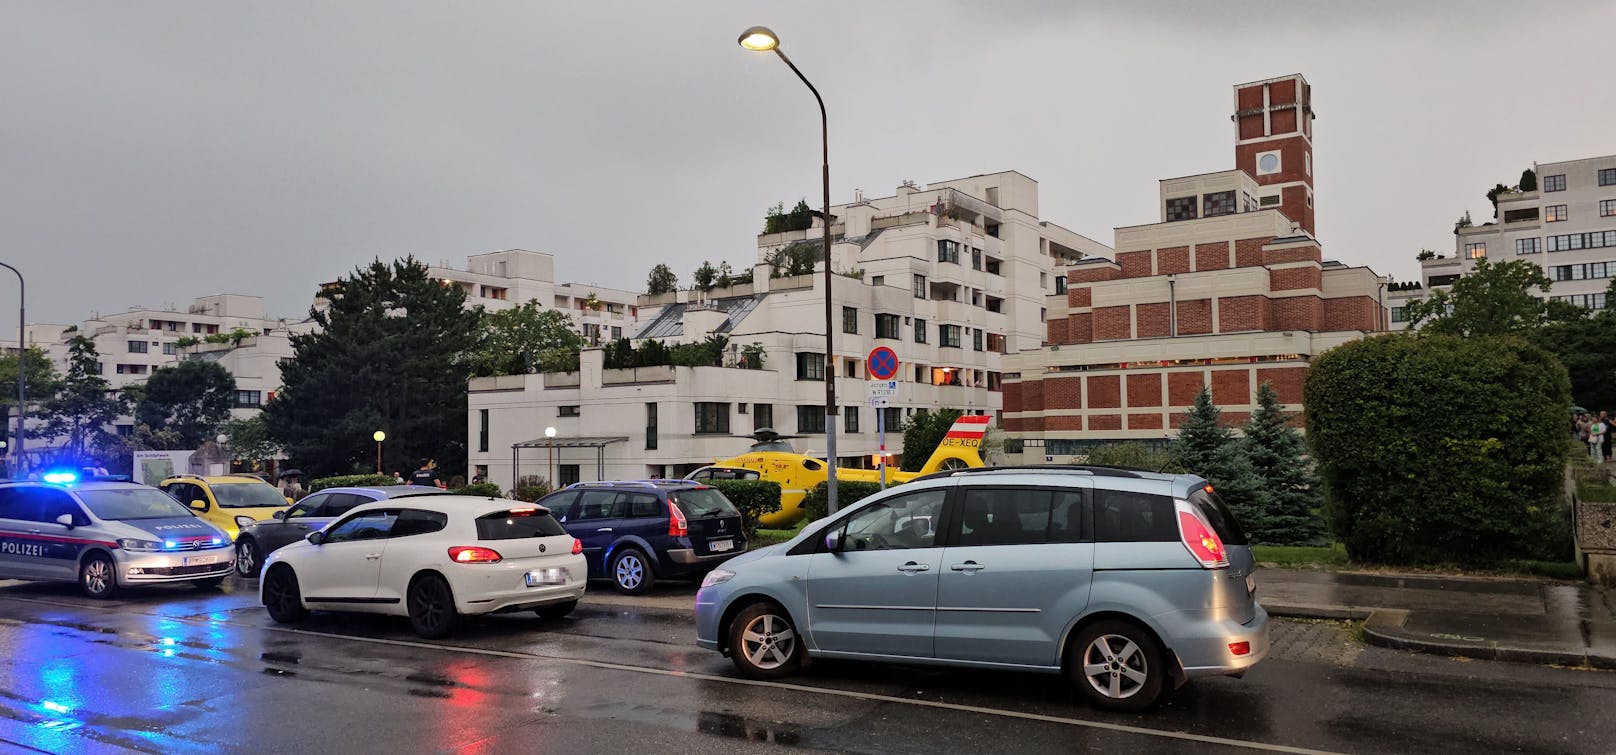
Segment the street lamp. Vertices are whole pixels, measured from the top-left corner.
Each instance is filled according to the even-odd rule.
[[[836,415],[835,379],[836,361],[833,326],[830,191],[828,160],[828,119],[823,99],[815,87],[780,49],[778,35],[766,27],[755,26],[748,29],[739,37],[738,42],[744,49],[760,52],[774,52],[799,78],[812,92],[821,111],[822,131],[823,243],[825,302],[825,366],[824,375],[826,394],[825,406],[827,470],[827,511],[833,515],[837,510]]]
[[[19,269],[0,261],[0,267],[4,267],[17,275],[19,282],[19,333],[17,395],[18,404],[17,411],[17,424],[15,441],[16,466],[20,469],[22,465],[25,446],[25,430],[26,408],[25,391],[27,346],[25,324],[25,281]]]
[[[382,443],[386,437],[385,432],[378,430],[373,433],[373,438],[377,445],[377,452],[376,475],[382,475]]]
[[[557,435],[557,431],[555,427],[549,425],[544,432],[549,450],[549,477],[547,481],[551,490],[556,490],[554,456],[554,439]]]

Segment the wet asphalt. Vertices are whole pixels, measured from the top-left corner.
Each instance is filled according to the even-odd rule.
[[[0,592],[0,751],[189,753],[194,752],[747,752],[777,749],[848,752],[1299,752],[1616,752],[1616,730],[1607,723],[1616,703],[1616,673],[1414,655],[1360,645],[1344,623],[1275,621],[1271,656],[1242,679],[1199,679],[1145,715],[1108,714],[1087,707],[1059,677],[826,661],[786,683],[758,684],[739,679],[726,659],[695,647],[689,613],[668,608],[694,593],[691,585],[667,585],[650,606],[587,601],[571,618],[550,622],[525,614],[476,619],[447,641],[415,639],[402,619],[318,613],[294,629],[276,626],[256,603],[256,581],[231,581],[221,592],[179,587],[126,593],[110,603],[82,599],[71,586],[10,584]]]

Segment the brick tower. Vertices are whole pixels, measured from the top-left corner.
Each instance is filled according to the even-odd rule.
[[[1260,186],[1274,186],[1280,189],[1280,210],[1310,236],[1317,238],[1313,205],[1312,124],[1311,87],[1302,75],[1295,74],[1234,86],[1235,112],[1231,118],[1237,125],[1236,167],[1253,177]]]

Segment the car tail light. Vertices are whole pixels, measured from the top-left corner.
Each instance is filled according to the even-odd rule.
[[[1228,646],[1231,652],[1237,656],[1242,656],[1250,654],[1250,641],[1240,641],[1242,642],[1229,643]]]
[[[455,563],[496,563],[502,560],[502,556],[496,551],[489,548],[473,546],[456,546],[448,549],[448,555]]]
[[[571,555],[578,555],[582,553],[583,547],[580,539],[574,538],[571,550]]]
[[[1206,521],[1185,502],[1178,502],[1177,507],[1178,520],[1182,543],[1204,568],[1211,569],[1228,567],[1229,563],[1225,547],[1221,540]]]
[[[671,499],[666,503],[669,509],[670,515],[668,534],[674,537],[683,537],[689,535],[688,522],[684,514]]]

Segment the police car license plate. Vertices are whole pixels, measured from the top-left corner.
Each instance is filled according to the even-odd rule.
[[[567,577],[567,572],[564,568],[552,567],[542,569],[532,570],[525,573],[525,582],[528,587],[565,584]]]
[[[709,550],[712,552],[721,552],[733,550],[735,546],[732,539],[722,539],[718,540],[709,540]]]
[[[213,564],[218,562],[218,556],[207,555],[205,556],[192,556],[183,558],[182,562],[183,566],[203,565]]]

